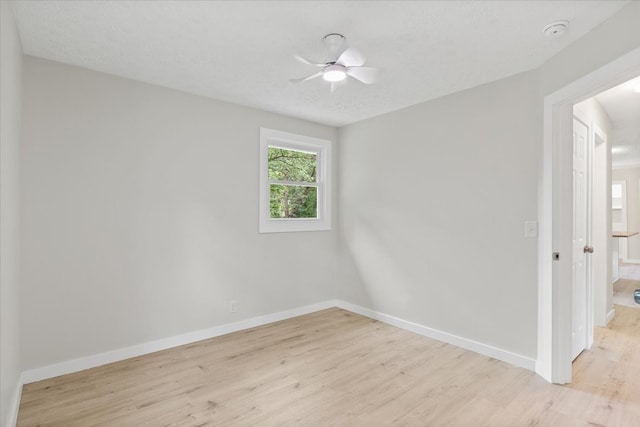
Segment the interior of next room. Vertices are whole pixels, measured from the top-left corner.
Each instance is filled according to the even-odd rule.
[[[283,425],[406,426],[640,426],[640,1],[276,1],[0,1],[0,146],[0,426],[279,426]]]

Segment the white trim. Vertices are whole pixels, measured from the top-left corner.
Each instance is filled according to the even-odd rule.
[[[301,307],[256,317],[175,336],[102,353],[79,358],[51,365],[29,370],[23,373],[23,383],[26,384],[107,364],[199,341],[291,318],[307,314],[336,306],[335,301],[327,301]]]
[[[607,325],[612,321],[615,316],[615,309],[612,308],[607,314],[606,319],[606,321]]]
[[[623,263],[632,264],[640,264],[640,259],[623,259]]]
[[[95,367],[207,339],[307,314],[334,307],[338,307],[402,329],[444,342],[533,371],[536,363],[533,359],[495,347],[421,325],[340,300],[330,300],[314,304],[210,328],[116,350],[75,359],[26,371],[22,373],[20,385],[30,383]]]
[[[23,375],[21,374],[13,394],[12,398],[10,402],[6,420],[7,424],[6,423],[7,427],[15,427],[17,423],[18,415],[24,381],[23,380]]]
[[[520,367],[533,371],[535,367],[535,360],[512,352],[455,335],[428,327],[405,320],[350,303],[342,301],[337,301],[338,307],[382,322],[414,333],[440,341],[511,364]]]
[[[570,344],[571,328],[571,296],[571,290],[567,283],[571,284],[571,232],[572,228],[571,187],[571,156],[567,152],[571,134],[570,130],[573,117],[572,105],[636,76],[640,71],[640,47],[622,56],[569,84],[544,98],[542,162],[540,181],[540,230],[538,268],[538,351],[536,363],[536,372],[548,381],[560,384],[570,382],[571,378]],[[552,261],[552,252],[560,252],[560,261]]]
[[[591,206],[594,214],[592,224],[592,246],[597,248],[592,257],[594,271],[591,276],[593,280],[591,288],[593,295],[593,326],[591,330],[591,336],[593,339],[593,331],[595,326],[606,326],[607,301],[612,293],[609,283],[612,277],[608,274],[611,263],[612,253],[610,232],[611,222],[610,196],[611,182],[610,173],[602,169],[602,164],[610,165],[610,148],[607,134],[593,121],[591,132],[592,136],[594,155],[592,166],[592,178],[594,186],[593,200]],[[596,162],[600,164],[600,168],[596,167]],[[599,274],[595,273],[596,265]]]
[[[331,141],[267,128],[260,128],[260,140],[259,193],[259,233],[314,231],[325,231],[331,229],[331,199],[332,195],[331,178]],[[317,218],[275,219],[270,219],[270,183],[282,183],[282,181],[272,181],[268,179],[268,150],[269,146],[286,149],[302,151],[317,154],[316,183],[301,183],[289,182],[293,184],[299,184],[317,188]]]

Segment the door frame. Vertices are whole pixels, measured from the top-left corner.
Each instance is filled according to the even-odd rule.
[[[592,254],[591,274],[592,284],[590,293],[593,300],[592,322],[594,326],[605,327],[614,314],[612,307],[608,307],[608,296],[611,285],[611,253],[612,249],[611,226],[611,157],[607,134],[596,123],[592,121],[590,136],[592,140],[593,160],[591,164],[592,199],[591,208],[591,223],[592,229],[591,239],[593,246],[600,249]],[[589,346],[593,345],[593,327],[590,332]]]
[[[573,105],[640,74],[640,47],[544,97],[543,120],[543,141],[539,212],[540,234],[538,250],[538,343],[536,372],[548,381],[563,384],[571,381],[571,292],[572,278],[571,265],[573,216],[572,201],[572,149]],[[559,253],[559,259],[554,261],[554,253]]]

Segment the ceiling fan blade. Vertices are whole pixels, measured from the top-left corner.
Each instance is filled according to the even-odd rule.
[[[371,67],[349,67],[346,74],[366,84],[370,84],[374,83],[377,79],[378,75],[378,69]]]
[[[365,57],[357,50],[353,48],[347,48],[339,57],[336,61],[337,64],[343,65],[347,67],[359,67],[364,65],[365,61]]]
[[[294,83],[298,83],[312,79],[318,77],[322,75],[321,71],[308,76],[296,79],[290,79],[290,81]]]
[[[327,64],[315,62],[298,55],[294,55],[295,58],[299,61],[305,64],[310,65],[321,67],[325,66]]]

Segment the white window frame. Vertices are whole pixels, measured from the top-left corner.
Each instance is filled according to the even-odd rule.
[[[260,128],[260,138],[259,219],[259,233],[314,231],[331,230],[331,141],[267,128]],[[306,186],[312,186],[317,188],[317,218],[280,218],[274,219],[270,218],[270,184],[283,182],[268,179],[268,147],[273,147],[314,153],[317,157],[316,182],[312,183],[299,183]]]

